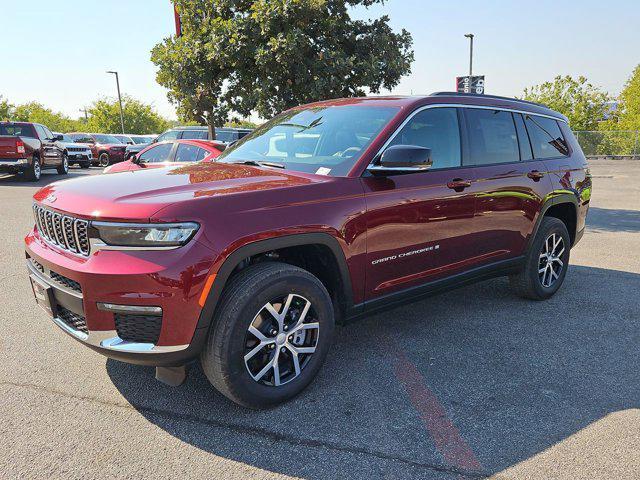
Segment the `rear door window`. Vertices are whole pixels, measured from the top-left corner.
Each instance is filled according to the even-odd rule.
[[[469,143],[469,151],[470,163],[474,165],[486,165],[490,164],[520,162],[520,156],[517,132],[512,113],[507,111],[470,108],[466,108],[465,113]]]
[[[184,139],[207,139],[208,137],[208,131],[206,130],[183,130],[181,138]]]
[[[547,159],[560,157],[568,155],[568,148],[563,135],[556,120],[550,118],[526,114],[525,119],[526,127],[530,138],[534,156],[538,159]]]
[[[414,145],[431,149],[431,156],[433,163],[432,169],[456,167],[461,166],[461,155],[458,116],[455,108],[443,107],[445,108],[430,108],[417,113],[402,129],[394,138],[389,146],[396,145]]]
[[[179,134],[180,132],[176,130],[171,130],[162,134],[158,137],[156,141],[159,142],[170,140],[174,140],[178,138],[179,138]]]
[[[516,128],[518,136],[519,147],[520,149],[521,160],[525,161],[533,159],[533,155],[529,138],[527,133],[522,114],[514,113],[514,119],[516,124]]]
[[[194,145],[184,144],[179,144],[176,151],[175,162],[196,162],[203,159],[207,153],[205,150]]]
[[[47,136],[44,129],[41,125],[34,125],[35,128],[39,138],[40,138],[41,141],[46,139],[47,137]]]
[[[162,162],[169,161],[172,148],[173,148],[173,143],[165,143],[153,147],[146,151],[142,153],[139,157],[139,161],[143,163],[157,163]]]

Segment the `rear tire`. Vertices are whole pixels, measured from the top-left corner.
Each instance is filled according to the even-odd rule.
[[[68,174],[69,169],[68,158],[67,154],[63,154],[63,157],[62,164],[57,167],[57,173],[61,175],[65,175]]]
[[[41,174],[41,165],[40,161],[38,157],[34,156],[30,165],[25,171],[25,175],[28,180],[36,182],[40,180]]]
[[[271,407],[291,399],[308,386],[319,370],[331,345],[334,328],[334,313],[331,299],[324,285],[311,273],[289,264],[270,262],[250,266],[232,278],[225,288],[215,313],[209,337],[201,355],[202,367],[212,385],[225,396],[243,406],[255,409]]]
[[[520,272],[509,277],[510,283],[514,292],[524,298],[535,300],[545,300],[554,295],[562,285],[568,269],[570,253],[570,237],[564,222],[554,217],[544,217],[535,237],[527,253],[524,267]]]

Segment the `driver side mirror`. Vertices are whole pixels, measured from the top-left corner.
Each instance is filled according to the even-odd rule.
[[[373,173],[390,173],[394,172],[401,173],[405,173],[425,171],[430,168],[433,164],[431,157],[432,152],[430,148],[412,145],[395,145],[386,149],[379,158],[378,164],[368,168]]]
[[[62,134],[56,134],[58,135],[54,135],[53,138],[54,141],[62,141],[64,137],[63,136]]]
[[[140,161],[137,155],[133,155],[130,159],[131,162],[135,164],[139,164],[140,162]]]

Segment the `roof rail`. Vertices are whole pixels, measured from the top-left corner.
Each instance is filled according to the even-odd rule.
[[[548,106],[541,103],[518,99],[517,98],[492,95],[480,94],[468,93],[452,92],[442,91],[440,92],[434,92],[429,96],[454,96],[469,97],[486,98],[490,98],[510,101],[514,101],[546,108],[550,108]]]

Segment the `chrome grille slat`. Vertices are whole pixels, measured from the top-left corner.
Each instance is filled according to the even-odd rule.
[[[38,231],[41,237],[48,242],[57,246],[62,249],[74,253],[78,253],[88,257],[90,251],[90,245],[88,235],[89,222],[85,220],[76,218],[55,212],[34,203],[34,214]]]

